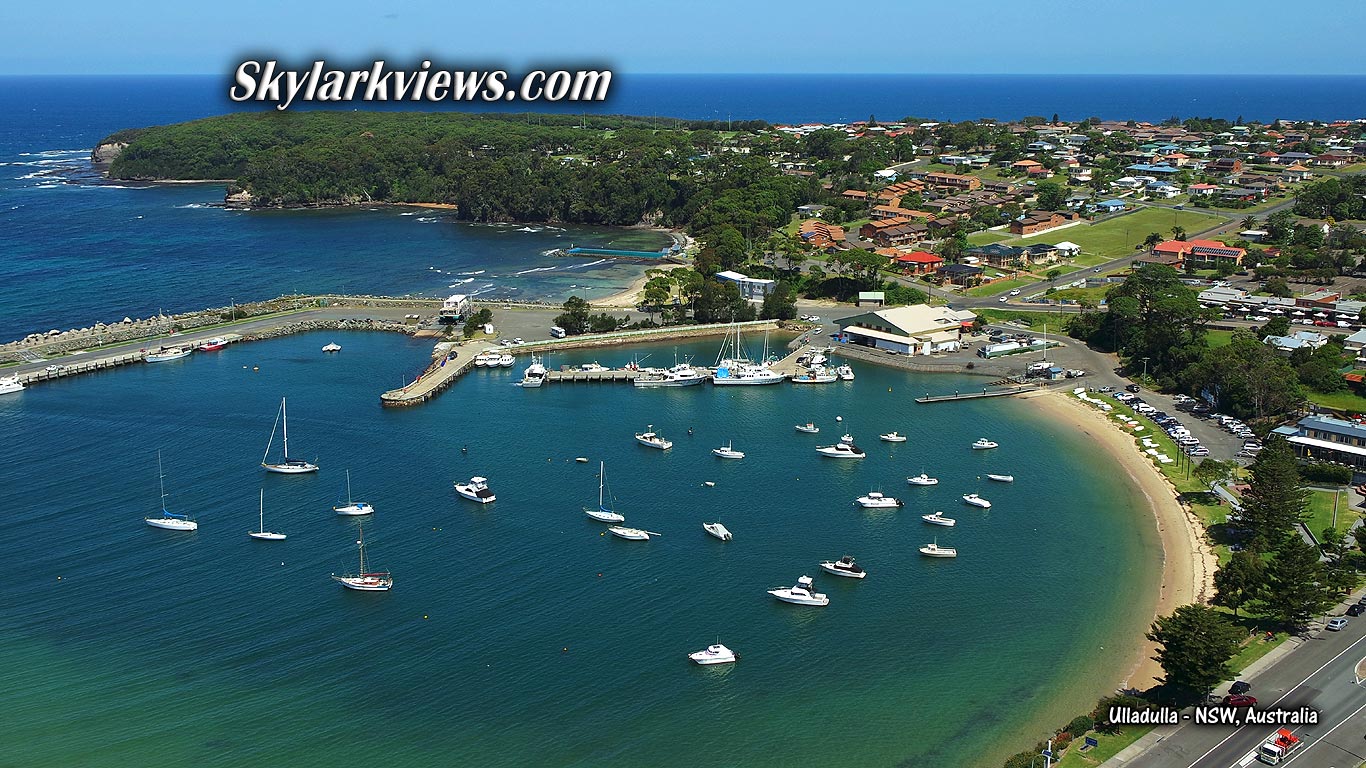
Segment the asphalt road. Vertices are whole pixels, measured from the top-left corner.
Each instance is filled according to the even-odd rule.
[[[1187,723],[1143,754],[1123,765],[1135,768],[1221,768],[1255,766],[1255,749],[1281,727],[1289,728],[1304,744],[1281,764],[1307,768],[1354,768],[1366,760],[1366,684],[1356,684],[1355,668],[1366,656],[1366,621],[1351,618],[1346,629],[1336,633],[1318,629],[1304,643],[1255,678],[1248,679],[1252,686],[1251,694],[1259,700],[1258,709],[1292,709],[1306,705],[1320,713],[1317,725],[1246,725],[1238,728]]]

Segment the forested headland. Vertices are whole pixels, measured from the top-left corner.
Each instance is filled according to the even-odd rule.
[[[762,158],[718,150],[717,124],[616,116],[315,111],[278,113],[240,113],[172,125],[121,131],[106,138],[101,145],[126,144],[108,167],[111,178],[137,180],[232,179],[234,198],[254,207],[294,207],[386,202],[446,203],[458,206],[458,217],[473,221],[539,221],[611,225],[656,224],[702,231],[724,222],[754,237],[787,220],[793,208],[812,194],[811,182],[781,174]],[[765,129],[764,123],[737,123],[730,128],[740,132]]]

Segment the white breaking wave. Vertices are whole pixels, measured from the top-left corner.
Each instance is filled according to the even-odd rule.
[[[558,268],[556,267],[550,267],[534,268],[514,273],[515,276],[519,276],[531,273],[552,271]]]
[[[415,212],[403,212],[398,215],[402,216],[411,216],[415,215]]]
[[[481,275],[485,273],[485,270],[479,270],[475,271],[460,272],[456,274],[463,275]]]
[[[201,209],[210,208],[210,205],[202,203],[190,203],[188,204],[173,206],[179,209]]]
[[[515,231],[534,233],[542,231],[542,230],[538,228],[524,227],[519,228]]]
[[[568,269],[577,269],[590,267],[610,262],[612,260],[604,258],[596,261],[580,264],[573,265],[565,268]]]
[[[494,289],[494,284],[490,283],[475,290],[470,293],[470,297],[477,296],[489,292]]]
[[[434,223],[439,220],[435,217],[420,217],[415,220],[422,223]]]

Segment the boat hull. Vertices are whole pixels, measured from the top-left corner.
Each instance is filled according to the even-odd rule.
[[[333,511],[338,515],[345,516],[360,516],[373,514],[374,509],[370,504],[362,502],[338,507],[333,507]]]
[[[826,457],[846,459],[861,459],[866,457],[866,454],[862,452],[851,452],[836,450],[832,448],[817,448],[817,452]]]
[[[625,521],[625,517],[619,513],[609,512],[584,508],[584,512],[586,516],[598,522],[611,523],[620,523]]]
[[[956,558],[956,550],[950,549],[942,549],[932,550],[925,548],[921,548],[919,551],[923,556],[935,558]]]
[[[699,665],[712,665],[734,663],[737,659],[734,654],[727,656],[717,656],[705,655],[707,652],[698,652],[693,654],[689,654],[689,658],[695,663]]]
[[[150,354],[145,357],[146,362],[152,363],[167,362],[181,359],[187,357],[191,354],[191,350],[181,350],[183,351],[174,352]]]
[[[356,577],[339,577],[335,575],[331,577],[344,587],[351,590],[373,592],[391,590],[393,583],[392,578]]]
[[[712,452],[715,456],[725,459],[743,459],[746,455],[742,452],[728,450],[724,449],[713,449]]]
[[[662,450],[667,450],[673,447],[672,441],[664,440],[655,440],[647,439],[637,435],[636,438],[637,442],[646,447]]]
[[[490,503],[496,501],[496,496],[492,495],[484,496],[480,496],[478,492],[474,491],[462,486],[456,486],[455,491],[463,498],[480,503]]]
[[[981,508],[988,509],[992,506],[990,502],[984,499],[979,498],[970,498],[964,497],[963,500],[965,504]]]
[[[850,578],[861,579],[865,578],[867,573],[863,571],[856,572],[852,572],[838,568],[835,563],[820,563],[820,567],[825,571],[833,575]]]
[[[650,539],[650,535],[646,532],[636,529],[631,529],[615,527],[607,529],[615,536],[626,540],[641,541],[646,541]]]
[[[253,539],[270,541],[283,540],[287,538],[286,534],[275,533],[271,532],[249,532],[248,535]]]
[[[193,531],[197,530],[197,522],[172,518],[146,518],[145,521],[149,526],[161,529],[177,531]]]
[[[780,601],[790,604],[808,606],[827,606],[829,603],[829,598],[823,594],[819,594],[810,597],[804,596],[795,596],[790,594],[784,589],[776,589],[774,590],[769,590],[769,594],[773,596]]]
[[[795,427],[795,430],[802,433],[811,434],[815,434],[819,432],[819,427],[805,427],[800,425]]]
[[[1007,475],[987,474],[988,479],[999,482],[1010,483],[1014,480],[1013,476]]]
[[[908,484],[927,487],[937,485],[938,481],[937,478],[930,478],[912,477],[907,479]]]
[[[319,468],[318,466],[307,462],[289,462],[291,463],[273,464],[262,463],[262,467],[269,472],[283,474],[301,474],[317,472]]]
[[[728,541],[732,540],[733,536],[730,531],[718,523],[716,524],[703,524],[704,530],[710,535],[722,541]]]
[[[883,435],[879,437],[884,442],[896,443],[907,442],[908,438],[904,436],[897,436]]]
[[[17,378],[13,378],[0,379],[0,395],[19,392],[25,390],[25,385],[17,380]]]

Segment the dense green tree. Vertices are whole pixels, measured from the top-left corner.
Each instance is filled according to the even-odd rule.
[[[1288,285],[1285,279],[1281,277],[1273,277],[1265,281],[1263,288],[1265,292],[1272,296],[1287,298],[1294,296],[1292,289]]]
[[[565,330],[568,335],[578,335],[588,332],[590,325],[590,315],[591,307],[587,301],[577,296],[572,296],[561,305],[565,312],[555,317],[554,324]]]
[[[1036,186],[1037,200],[1037,207],[1042,210],[1051,211],[1061,210],[1065,206],[1065,202],[1070,190],[1057,182],[1049,181],[1042,181]]]
[[[1304,399],[1298,376],[1287,360],[1249,331],[1236,330],[1227,346],[1203,350],[1196,360],[1178,374],[1177,381],[1181,389],[1195,395],[1210,395],[1221,412],[1247,419],[1260,419],[1286,413],[1297,407]]]
[[[1214,579],[1214,585],[1217,591],[1213,600],[1213,604],[1231,608],[1236,619],[1241,607],[1256,599],[1264,587],[1266,578],[1266,566],[1263,560],[1251,552],[1244,550],[1233,554],[1229,561],[1217,570]]]
[[[489,308],[485,307],[472,313],[465,321],[462,331],[465,338],[470,338],[482,329],[484,325],[492,322],[492,313]]]
[[[1290,323],[1289,318],[1282,316],[1276,316],[1261,326],[1258,333],[1262,336],[1285,336],[1289,334],[1290,330]]]
[[[1292,354],[1291,363],[1295,368],[1300,381],[1303,385],[1319,392],[1328,393],[1338,392],[1347,389],[1347,383],[1339,369],[1343,361],[1343,347],[1340,341],[1333,341],[1316,350],[1301,349]]]
[[[1219,683],[1233,675],[1227,663],[1237,652],[1243,632],[1218,611],[1201,605],[1186,605],[1177,608],[1173,614],[1156,619],[1146,637],[1161,646],[1153,659],[1162,666],[1164,692],[1169,699],[1181,702],[1200,700]]]
[[[788,320],[795,319],[797,315],[795,292],[788,283],[780,281],[764,297],[759,315],[759,319],[775,319]]]
[[[1233,477],[1240,466],[1235,460],[1221,460],[1208,457],[1201,460],[1195,468],[1193,473],[1195,478],[1203,483],[1226,482]]]
[[[1293,526],[1304,519],[1310,494],[1302,487],[1297,462],[1289,444],[1284,439],[1274,437],[1266,441],[1263,449],[1247,468],[1251,478],[1242,502],[1242,519],[1252,531],[1250,546],[1254,552],[1268,552],[1283,540],[1293,536]]]
[[[1182,283],[1177,272],[1166,265],[1146,265],[1134,271],[1122,284],[1111,290],[1107,297],[1107,310],[1092,327],[1078,324],[1069,325],[1069,333],[1087,333],[1079,337],[1103,348],[1117,349],[1127,360],[1129,369],[1142,368],[1141,360],[1148,357],[1148,372],[1158,377],[1171,376],[1192,364],[1205,351],[1204,336],[1208,313],[1201,308],[1194,292]]]
[[[1303,628],[1313,616],[1317,615],[1331,605],[1334,599],[1324,580],[1326,573],[1320,559],[1320,551],[1297,535],[1284,537],[1267,567],[1265,591],[1260,599],[1267,613],[1290,629]]]

